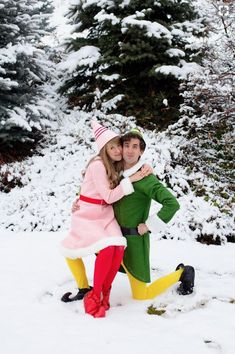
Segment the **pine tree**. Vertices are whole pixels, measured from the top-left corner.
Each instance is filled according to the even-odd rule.
[[[67,66],[71,69],[71,61],[74,68],[72,75],[68,76],[62,86],[61,91],[69,96],[69,102],[87,110],[98,108],[104,111],[109,110],[126,115],[134,115],[140,125],[149,126],[164,126],[178,117],[178,110],[181,99],[179,93],[180,80],[196,65],[193,61],[197,60],[198,50],[198,45],[192,43],[203,31],[202,21],[198,16],[190,1],[182,0],[160,0],[100,1],[81,1],[71,9],[69,16],[72,22],[77,25],[73,37],[67,44],[68,51],[74,52],[68,57]]]
[[[192,230],[202,230],[198,240],[208,243],[220,243],[224,241],[223,237],[224,233],[228,241],[235,242],[234,227],[234,185],[235,155],[234,140],[235,94],[234,90],[235,84],[235,24],[234,20],[235,6],[234,1],[209,1],[205,10],[207,14],[207,26],[209,33],[209,40],[205,41],[203,50],[206,54],[202,61],[201,72],[190,75],[189,80],[182,83],[180,90],[184,99],[181,109],[181,119],[167,130],[170,135],[179,135],[181,144],[179,153],[172,157],[172,164],[174,168],[181,165],[185,169],[187,181],[195,195],[200,197],[218,209],[218,213],[211,217],[210,223],[216,223],[218,237],[203,231],[204,225],[195,220],[191,224]]]
[[[31,141],[35,139],[38,133],[42,128],[51,113],[44,100],[43,86],[50,76],[50,70],[49,63],[46,57],[44,48],[39,40],[48,33],[48,21],[52,8],[49,1],[39,2],[36,0],[0,0],[0,144],[2,149],[6,146],[13,146],[17,142]]]

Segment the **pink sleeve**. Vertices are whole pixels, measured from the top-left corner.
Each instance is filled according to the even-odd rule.
[[[95,186],[97,191],[105,201],[106,203],[111,204],[122,198],[125,195],[132,193],[134,190],[131,183],[127,178],[123,179],[119,185],[115,188],[114,189],[110,189],[109,183],[106,172],[105,168],[101,160],[97,160],[93,162],[92,162],[90,166],[90,172]]]

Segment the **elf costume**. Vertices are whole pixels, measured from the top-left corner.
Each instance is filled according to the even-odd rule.
[[[132,193],[134,189],[128,177],[123,179],[119,185],[114,189],[110,189],[110,187],[105,167],[101,158],[97,157],[88,166],[81,188],[81,193],[79,199],[79,209],[72,214],[72,222],[70,231],[67,237],[61,242],[61,252],[66,257],[67,263],[78,284],[82,284],[89,291],[87,279],[84,273],[85,269],[82,261],[80,258],[91,254],[98,253],[95,264],[94,279],[94,288],[84,296],[85,311],[95,317],[104,317],[106,311],[109,307],[109,297],[112,282],[120,266],[123,256],[126,241],[114,216],[112,203],[120,199],[125,195]],[[93,122],[94,133],[99,150],[101,150],[107,143],[118,135],[97,123]],[[79,292],[73,299],[69,298],[69,293],[66,293],[61,300],[66,302],[79,299]]]
[[[115,216],[127,241],[127,246],[124,253],[123,266],[120,270],[126,272],[128,276],[132,290],[133,299],[149,299],[155,297],[164,291],[170,286],[179,281],[184,271],[184,266],[180,267],[174,272],[147,285],[150,281],[150,270],[149,253],[150,247],[149,236],[149,232],[141,236],[138,234],[137,227],[140,223],[145,223],[150,231],[157,232],[165,229],[167,224],[175,214],[179,208],[179,204],[174,196],[170,192],[153,174],[133,184],[135,192],[114,203],[114,208]],[[163,205],[157,215],[148,216],[152,199]],[[124,171],[123,177],[128,177],[140,169],[143,163],[140,159],[134,166],[129,169]]]

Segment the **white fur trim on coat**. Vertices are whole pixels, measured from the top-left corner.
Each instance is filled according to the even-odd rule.
[[[123,173],[123,177],[129,177],[140,169],[145,163],[143,160],[139,160],[135,165],[130,168],[125,170]]]
[[[154,215],[149,216],[145,223],[150,231],[154,233],[158,233],[159,231],[163,231],[167,228],[167,224],[160,219],[156,214],[152,214]]]
[[[131,182],[129,178],[125,178],[121,180],[120,184],[122,188],[125,195],[126,195],[130,194],[134,192],[134,189]]]
[[[67,258],[73,259],[82,258],[82,257],[94,254],[105,248],[109,246],[122,246],[126,247],[126,238],[124,237],[119,236],[117,237],[107,237],[96,242],[87,247],[74,249],[64,248],[66,247],[61,246],[60,250],[62,255]]]

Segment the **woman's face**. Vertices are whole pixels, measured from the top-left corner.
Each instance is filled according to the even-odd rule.
[[[120,139],[115,138],[107,143],[107,145],[106,150],[107,154],[113,162],[120,161],[122,160],[122,147],[120,141]]]

